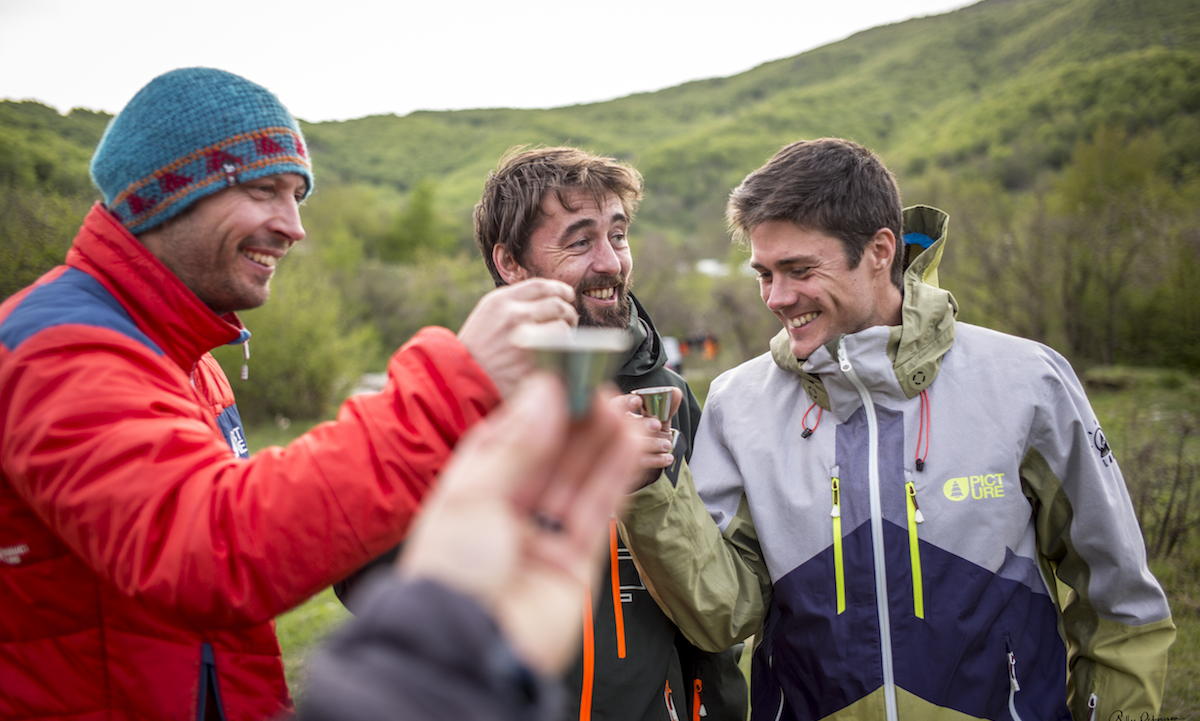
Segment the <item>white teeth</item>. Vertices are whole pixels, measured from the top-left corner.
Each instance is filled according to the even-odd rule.
[[[598,299],[605,300],[612,298],[615,293],[615,289],[610,287],[611,288],[595,289],[584,291],[584,295]]]
[[[819,314],[819,312],[811,312],[794,318],[788,319],[787,324],[793,328],[800,328],[814,320]]]
[[[241,250],[243,255],[255,262],[270,267],[274,268],[278,260],[273,256],[257,252],[250,250]]]

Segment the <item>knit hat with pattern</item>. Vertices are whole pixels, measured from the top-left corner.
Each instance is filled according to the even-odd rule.
[[[185,68],[168,72],[147,83],[109,124],[93,156],[90,167],[92,179],[103,194],[108,208],[132,234],[141,233],[165,222],[204,196],[255,178],[286,173],[298,173],[307,180],[306,197],[313,187],[310,159],[298,123],[270,91],[235,74],[212,68]]]

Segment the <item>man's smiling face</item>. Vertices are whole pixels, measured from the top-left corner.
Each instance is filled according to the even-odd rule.
[[[289,173],[254,179],[198,200],[186,213],[140,235],[139,240],[217,315],[258,307],[266,302],[276,263],[305,235],[299,216],[299,207],[308,183],[300,174]]]
[[[626,235],[629,222],[619,197],[613,193],[606,193],[600,203],[583,189],[573,189],[563,193],[569,207],[564,207],[553,192],[546,192],[541,201],[542,220],[530,236],[523,258],[516,259],[509,255],[504,245],[493,246],[493,257],[498,270],[506,283],[512,284],[530,277],[548,278],[563,281],[574,288],[580,325],[625,328],[629,322],[631,307],[630,297],[632,258]]]
[[[889,271],[896,241],[890,230],[880,230],[868,245],[858,265],[850,269],[843,245],[836,237],[820,231],[802,228],[788,221],[773,220],[762,223],[751,232],[751,266],[758,274],[762,300],[788,331],[792,355],[806,360],[816,349],[843,334],[855,333],[871,326],[899,324],[900,300],[899,290],[890,282]]]

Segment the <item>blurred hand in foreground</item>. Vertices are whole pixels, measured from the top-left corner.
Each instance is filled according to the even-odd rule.
[[[483,296],[464,322],[458,334],[459,340],[490,376],[504,397],[508,398],[527,374],[535,367],[533,353],[527,349],[518,347],[513,342],[513,331],[525,324],[559,324],[567,328],[575,326],[579,317],[572,303],[575,291],[568,285],[556,280],[535,278],[492,290]]]
[[[475,598],[492,614],[506,638],[526,663],[544,673],[559,673],[573,657],[581,633],[581,608],[608,537],[609,520],[637,480],[638,439],[606,398],[594,403],[588,418],[569,422],[564,388],[556,378],[535,372],[521,386],[509,405],[498,410],[459,443],[454,460],[443,472],[437,488],[416,523],[398,563],[402,576],[433,579]]]

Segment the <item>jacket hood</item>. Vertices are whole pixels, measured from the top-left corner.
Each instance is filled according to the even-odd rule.
[[[942,358],[953,344],[958,306],[952,295],[938,286],[938,268],[947,238],[949,216],[941,210],[929,206],[917,205],[903,210],[903,233],[906,265],[903,282],[902,324],[891,327],[887,348],[900,387],[908,398],[915,397],[933,381],[940,367]],[[778,367],[801,376],[802,386],[811,399],[827,411],[831,408],[828,394],[819,376],[804,370],[805,363],[791,354],[786,328],[781,330],[770,342],[771,356]],[[838,338],[825,347],[835,358]]]

